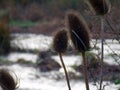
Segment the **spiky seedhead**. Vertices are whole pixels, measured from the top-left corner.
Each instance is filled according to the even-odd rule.
[[[84,52],[88,50],[89,50],[90,46],[90,41],[89,43],[90,39],[89,32],[88,33],[89,29],[89,28],[87,24],[81,15],[76,12],[68,12],[66,16],[66,22],[69,32],[69,34],[73,43],[74,47],[80,52]]]
[[[90,4],[90,5],[93,9],[96,14],[99,15],[103,15],[107,14],[110,10],[110,4],[108,0],[88,0]]]
[[[53,46],[54,50],[58,53],[64,53],[66,51],[68,43],[67,31],[63,29],[64,30],[57,31],[54,37],[53,42]]]
[[[11,75],[9,71],[5,69],[0,69],[0,85],[3,90],[15,90],[17,85],[17,84],[14,79]]]

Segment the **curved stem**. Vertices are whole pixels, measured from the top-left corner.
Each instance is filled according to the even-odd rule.
[[[69,90],[71,90],[71,88],[68,75],[67,72],[65,65],[63,61],[62,54],[60,52],[59,55],[62,65],[64,69],[65,74],[67,83]]]
[[[101,66],[100,79],[100,90],[102,90],[103,78],[103,68],[104,56],[104,17],[101,17]]]
[[[85,52],[82,52],[82,55],[84,67],[83,68],[85,81],[86,86],[86,90],[89,90],[89,86],[88,77],[87,68],[87,64],[85,54]]]

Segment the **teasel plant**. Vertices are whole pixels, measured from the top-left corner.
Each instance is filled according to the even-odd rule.
[[[67,13],[66,18],[66,27],[67,25],[69,35],[71,40],[73,44],[73,45],[77,51],[82,53],[83,64],[84,68],[83,66],[84,76],[86,86],[86,90],[89,90],[89,84],[88,77],[87,66],[86,53],[85,55],[86,51],[88,51],[90,48],[90,37],[88,24],[86,22],[83,18],[82,15],[78,14],[78,12],[72,11],[71,11]]]
[[[104,34],[104,23],[105,15],[110,12],[111,5],[109,1],[110,0],[87,0],[88,2],[89,8],[90,6],[92,13],[93,11],[93,14],[97,15],[101,20],[101,70],[100,79],[100,83],[99,90],[102,90],[103,86],[102,87],[103,79],[103,69],[104,55],[104,39],[105,41]]]
[[[18,81],[19,81],[16,75],[15,74],[16,80],[15,79],[9,70],[3,68],[1,69],[0,70],[0,86],[2,89],[3,90],[16,90],[19,86]],[[12,73],[13,73],[13,72],[12,71]]]
[[[86,0],[87,3],[91,10],[93,14],[103,16],[107,14],[109,11],[110,13],[110,9],[111,5],[109,1],[110,0]]]
[[[66,50],[68,45],[68,38],[67,31],[64,29],[60,29],[62,30],[57,31],[53,39],[53,47],[54,51],[58,53],[63,67],[66,79],[67,83],[68,89],[71,90],[71,88],[69,78],[66,67],[63,60],[62,56],[63,52],[64,54]]]

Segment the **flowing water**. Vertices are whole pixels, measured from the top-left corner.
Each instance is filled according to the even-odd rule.
[[[37,68],[27,65],[14,64],[12,65],[5,66],[7,65],[0,66],[6,68],[7,68],[14,72],[16,74],[20,81],[19,84],[20,85],[18,89],[16,90],[66,90],[68,89],[67,86],[64,75],[63,69],[61,69],[58,71],[44,72],[40,72]],[[11,46],[17,50],[18,49],[24,50],[26,52],[21,52],[17,51],[11,52],[6,58],[11,61],[14,62],[15,62],[19,59],[23,59],[27,61],[32,61],[30,62],[36,63],[38,57],[38,53],[32,53],[28,51],[35,51],[37,52],[47,50],[51,48],[52,42],[52,37],[42,35],[28,34],[15,34],[10,36],[14,37],[11,42]],[[119,64],[117,63],[110,57],[108,57],[109,52],[110,53],[114,53],[110,50],[109,45],[119,56],[117,57],[119,60],[120,63],[120,57],[119,59],[120,53],[120,44],[116,41],[108,40],[106,41],[108,45],[105,45],[105,62],[109,63],[110,64],[117,64],[115,65]],[[75,72],[74,70],[70,68],[70,66],[75,65],[79,65],[82,63],[81,60],[81,56],[77,55],[72,55],[68,56],[63,56],[65,64],[66,64],[68,70],[74,72]],[[85,84],[83,80],[79,79],[76,80],[72,79],[70,81],[72,89],[73,90],[85,90]],[[104,84],[108,83],[108,86],[106,86],[105,90],[117,90],[119,87],[120,89],[120,85],[116,85],[113,83],[108,82],[104,82]],[[97,90],[97,88],[91,81],[90,86],[90,90]],[[59,64],[60,62],[59,57],[56,55],[52,56],[52,58],[56,60]],[[100,41],[98,40],[97,48],[98,46],[100,49]],[[98,50],[93,50],[92,52],[98,53]],[[95,42],[95,40],[91,40],[94,42]],[[81,76],[81,77],[83,76],[79,73]]]

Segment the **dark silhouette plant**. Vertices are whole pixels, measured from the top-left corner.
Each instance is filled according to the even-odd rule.
[[[87,65],[85,52],[89,50],[90,48],[90,41],[89,28],[87,24],[81,15],[76,12],[69,12],[66,17],[66,22],[69,32],[69,34],[74,46],[78,51],[79,52],[83,53],[82,54],[83,62],[84,69],[83,67],[84,73],[85,82],[86,86],[86,90],[89,90],[88,74],[87,71]]]
[[[91,8],[94,14],[95,13],[97,15],[103,15],[107,14],[110,10],[111,5],[110,4],[108,0],[87,0],[89,1],[89,5]]]
[[[104,17],[110,10],[111,5],[109,1],[110,0],[88,0],[89,3],[88,4],[91,8],[91,12],[92,10],[94,14],[95,12],[95,14],[100,16],[101,22],[101,71],[100,84],[100,88],[98,89],[102,90],[103,77],[103,73],[101,72],[103,72],[103,68],[104,54],[104,18],[106,17]]]
[[[4,15],[0,16],[0,54],[8,54],[10,51],[10,36],[9,23],[9,16],[6,12]]]
[[[68,75],[64,62],[62,56],[62,54],[66,51],[68,43],[67,31],[63,29],[64,30],[57,31],[54,37],[53,42],[53,46],[54,50],[58,53],[63,67],[65,74],[67,83],[69,90],[71,90],[71,88]]]

